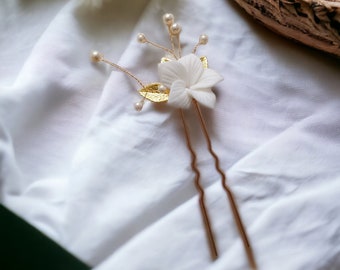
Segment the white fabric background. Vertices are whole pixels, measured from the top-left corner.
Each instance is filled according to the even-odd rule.
[[[80,6],[78,2],[56,1],[6,1],[0,4],[0,61],[0,176],[1,202],[97,270],[114,269],[247,269],[247,262],[242,245],[234,224],[226,197],[221,188],[219,177],[209,156],[194,113],[187,112],[207,195],[207,204],[221,257],[214,263],[210,260],[194,187],[189,155],[177,113],[170,108],[148,103],[140,114],[133,110],[133,103],[141,99],[136,92],[138,86],[125,75],[102,64],[94,65],[89,62],[89,53],[93,48],[103,52],[106,57],[133,71],[146,82],[157,81],[157,64],[163,52],[136,42],[136,33],[143,32],[152,40],[166,45],[167,37],[160,18],[164,12],[172,12],[183,26],[182,41],[188,53],[201,33],[209,34],[209,44],[199,49],[199,54],[208,56],[210,66],[225,77],[215,88],[218,98],[216,110],[204,110],[215,149],[227,174],[254,249],[259,270],[340,269],[340,140],[340,94],[339,83],[340,61],[323,54],[280,38],[258,25],[244,14],[232,1],[142,1],[132,0],[105,2],[102,9]]]

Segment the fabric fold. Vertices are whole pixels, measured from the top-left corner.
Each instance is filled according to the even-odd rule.
[[[161,19],[164,12],[172,12],[182,28],[183,55],[189,54],[202,33],[209,35],[209,43],[198,48],[198,56],[206,56],[211,68],[223,76],[224,80],[215,86],[216,102],[214,109],[202,108],[214,149],[220,159],[221,167],[228,176],[228,182],[235,194],[241,215],[253,246],[257,263],[262,270],[282,269],[297,270],[302,269],[329,270],[339,268],[339,219],[335,213],[339,212],[339,126],[340,95],[338,89],[340,68],[338,62],[277,37],[246,18],[229,1],[162,1],[129,1],[102,1],[102,8],[81,7],[77,1],[69,2],[53,17],[31,52],[12,87],[0,85],[0,180],[1,202],[96,270],[115,269],[147,270],[154,269],[247,269],[247,260],[213,161],[208,151],[196,111],[187,109],[185,115],[201,175],[201,181],[206,193],[206,203],[216,237],[220,257],[214,264],[210,260],[202,223],[190,160],[178,111],[165,104],[146,103],[141,113],[134,110],[134,103],[142,99],[138,92],[140,86],[127,75],[103,63],[89,63],[90,50],[98,50],[108,59],[131,71],[146,84],[159,81],[157,66],[165,52],[136,41],[136,34],[142,32],[151,40],[170,47],[168,35]],[[26,13],[32,8],[45,5],[37,1],[34,6],[20,6]],[[205,84],[198,94],[204,100]],[[13,16],[18,16],[23,12],[18,10]]]

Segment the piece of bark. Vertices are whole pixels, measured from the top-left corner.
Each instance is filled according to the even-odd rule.
[[[336,56],[340,58],[340,0],[317,1],[313,0],[235,0],[244,10],[270,29],[284,36]]]

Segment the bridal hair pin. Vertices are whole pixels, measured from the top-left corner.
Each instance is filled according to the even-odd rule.
[[[143,32],[137,35],[138,42],[151,45],[164,51],[165,55],[160,61],[158,68],[160,82],[156,82],[146,85],[132,73],[126,69],[104,58],[102,54],[96,51],[92,52],[91,58],[93,62],[104,62],[123,72],[135,80],[141,88],[138,92],[143,98],[134,104],[136,110],[141,111],[146,100],[158,103],[165,103],[178,109],[182,123],[186,142],[189,151],[191,155],[191,166],[195,176],[194,182],[199,194],[199,203],[203,221],[209,245],[211,256],[213,260],[218,258],[218,254],[214,235],[205,203],[205,194],[200,182],[200,172],[197,166],[197,157],[190,138],[189,129],[185,117],[185,110],[190,108],[193,105],[199,120],[200,127],[207,144],[208,149],[215,162],[216,171],[220,174],[221,178],[222,186],[228,198],[234,219],[244,246],[249,264],[252,269],[257,269],[252,249],[247,235],[232,191],[228,185],[226,176],[220,166],[220,161],[212,146],[206,123],[201,110],[200,105],[213,108],[216,101],[216,97],[211,88],[224,78],[213,70],[208,67],[208,61],[206,56],[198,57],[196,54],[198,47],[208,43],[208,36],[204,34],[200,35],[198,41],[190,54],[183,56],[180,41],[181,25],[175,22],[172,14],[168,13],[163,16],[163,20],[168,32],[171,48],[167,48],[157,43],[150,41]]]

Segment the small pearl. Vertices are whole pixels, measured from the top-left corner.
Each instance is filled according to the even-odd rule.
[[[163,92],[165,92],[167,88],[163,85],[162,84],[158,86],[158,91]]]
[[[208,43],[208,36],[205,34],[201,34],[199,37],[199,44],[204,45]]]
[[[145,102],[140,101],[142,102],[136,102],[134,105],[135,110],[139,112],[140,111],[142,110],[144,103]]]
[[[176,35],[180,34],[180,33],[182,29],[180,24],[176,23],[175,23],[171,25],[170,30],[171,34]]]
[[[139,33],[137,36],[137,39],[139,43],[146,43],[147,41],[146,37],[143,33]]]
[[[164,24],[168,25],[169,26],[173,24],[174,22],[174,15],[170,13],[167,13],[163,15],[163,20]]]
[[[91,54],[91,61],[95,62],[99,62],[103,59],[103,55],[101,54],[97,51],[93,51]]]

